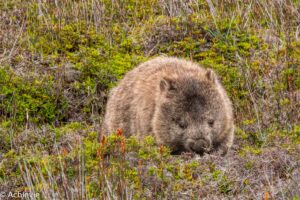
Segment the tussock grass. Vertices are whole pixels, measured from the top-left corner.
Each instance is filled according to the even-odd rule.
[[[291,0],[214,0],[164,1],[160,0],[140,1],[129,0],[121,1],[93,0],[79,1],[9,0],[0,3],[0,191],[23,191],[38,192],[43,199],[203,199],[300,199],[298,186],[300,182],[299,173],[300,117],[300,39],[300,2]],[[193,155],[170,156],[166,147],[157,147],[151,137],[142,142],[116,134],[106,138],[106,143],[97,139],[108,92],[124,74],[138,64],[157,55],[166,55],[184,57],[214,69],[218,74],[233,102],[237,128],[235,146],[227,157],[221,158],[217,155],[207,155],[200,157]]]

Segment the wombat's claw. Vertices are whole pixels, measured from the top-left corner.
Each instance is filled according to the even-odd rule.
[[[222,157],[226,155],[228,152],[228,150],[229,148],[225,146],[223,146],[223,148],[222,146],[218,152]]]

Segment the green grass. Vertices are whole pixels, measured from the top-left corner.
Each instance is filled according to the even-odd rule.
[[[41,194],[41,198],[52,199],[55,194],[64,199],[70,199],[72,195],[77,199],[91,198],[108,199],[159,199],[240,198],[259,199],[267,195],[276,199],[299,199],[299,156],[300,134],[299,130],[300,88],[300,78],[299,1],[243,1],[203,0],[187,1],[128,0],[122,1],[56,1],[51,2],[14,0],[0,2],[0,191],[33,191]],[[105,145],[98,141],[99,127],[104,111],[108,92],[124,74],[140,63],[159,55],[165,55],[183,57],[215,70],[233,102],[236,127],[235,145],[227,157],[221,158],[217,155],[207,155],[200,157],[188,155],[172,156],[166,147],[157,147],[153,138],[147,137],[144,141],[113,135],[106,138]]]

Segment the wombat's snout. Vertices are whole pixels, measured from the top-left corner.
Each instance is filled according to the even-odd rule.
[[[195,139],[197,140],[191,139],[189,139],[188,144],[188,149],[201,155],[205,152],[209,152],[211,148],[211,142],[205,139],[201,139],[203,138],[199,139]]]

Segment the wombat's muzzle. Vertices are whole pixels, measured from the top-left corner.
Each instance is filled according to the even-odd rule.
[[[211,146],[212,146],[210,141],[206,140],[201,138],[202,139],[195,139],[197,140],[192,139],[188,139],[187,144],[187,149],[191,151],[195,152],[201,155],[206,152],[210,152],[211,148]]]

